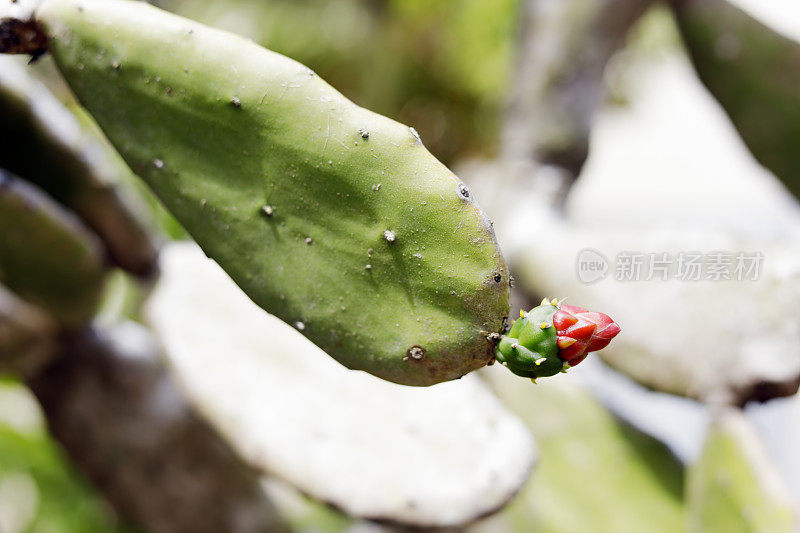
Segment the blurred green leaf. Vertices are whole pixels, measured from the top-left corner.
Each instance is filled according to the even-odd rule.
[[[745,142],[759,162],[775,173],[796,196],[800,196],[800,160],[797,156],[797,147],[800,140],[800,43],[779,34],[725,0],[678,2],[675,9],[680,30],[700,78],[726,111]]]
[[[79,324],[89,319],[94,312],[102,289],[105,272],[105,261],[98,239],[74,215],[57,204],[36,187],[0,170],[0,242],[0,282],[24,299],[41,307],[68,324]]]
[[[110,146],[98,142],[101,136],[88,134],[75,118],[46,87],[33,78],[30,71],[8,56],[0,56],[0,126],[5,134],[0,145],[0,167],[39,187],[50,197],[76,215],[88,229],[98,236],[106,254],[118,266],[136,275],[145,276],[151,274],[155,264],[157,252],[149,234],[147,224],[140,218],[141,204],[119,187],[120,178],[130,173]]]
[[[527,486],[504,513],[515,532],[572,532],[605,531],[619,533],[661,532],[670,533],[684,530],[683,490],[684,474],[682,465],[664,445],[617,419],[586,392],[562,378],[556,377],[536,385],[507,373],[505,369],[492,369],[489,373],[495,390],[502,400],[528,424],[540,447],[540,460]]]
[[[0,418],[0,530],[7,531],[5,520],[10,520],[23,527],[22,531],[33,533],[61,533],[134,532],[131,528],[119,524],[115,514],[94,492],[71,467],[59,448],[43,431],[15,429]],[[4,402],[9,400],[8,394],[27,395],[23,387],[4,379],[2,385]]]
[[[776,533],[796,531],[796,525],[790,505],[773,471],[775,467],[769,461],[743,415],[737,411],[730,411],[712,425],[708,434],[701,457],[689,470],[687,495],[688,496],[689,532],[719,533]]]

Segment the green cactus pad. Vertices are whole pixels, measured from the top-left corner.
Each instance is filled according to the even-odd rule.
[[[769,28],[729,1],[723,0],[673,2],[679,28],[690,56],[700,78],[728,115],[748,147],[759,162],[777,175],[796,197],[800,197],[800,160],[797,156],[797,147],[800,141],[800,70],[796,67],[800,61],[800,43]]]
[[[97,305],[104,279],[104,258],[99,241],[75,218],[35,187],[0,170],[0,272],[0,282],[24,299],[46,310],[61,321],[69,325],[78,325],[91,318]]]
[[[106,156],[107,149],[82,130],[78,121],[50,92],[11,57],[0,55],[0,127],[4,133],[3,141],[0,145],[0,166],[43,189],[47,194],[70,209],[100,238],[108,256],[116,265],[135,275],[145,276],[153,273],[157,259],[157,249],[138,213],[138,207],[114,185],[118,171]]]
[[[515,374],[532,379],[551,376],[561,372],[564,367],[564,362],[558,355],[557,336],[556,329],[553,325],[553,316],[558,309],[555,305],[539,305],[514,322],[507,334],[503,336],[497,347],[495,354],[496,359],[507,367]]]
[[[749,421],[739,409],[728,408],[715,413],[706,438],[701,455],[689,469],[687,483],[687,523],[689,532],[701,531],[705,533],[754,532],[784,533],[797,532],[799,524],[793,513],[790,495],[771,459]]]
[[[499,398],[528,425],[536,439],[540,454],[536,469],[528,484],[496,519],[491,530],[513,533],[574,533],[597,532],[630,533],[696,533],[701,530],[686,529],[686,511],[683,495],[685,478],[683,466],[666,446],[627,423],[618,419],[574,380],[543,380],[535,387],[501,369],[484,373]]]
[[[35,15],[49,35],[53,56],[66,81],[134,171],[144,179],[198,243],[258,305],[291,324],[342,364],[406,385],[429,385],[461,376],[491,361],[494,343],[486,337],[502,330],[508,311],[508,273],[490,225],[467,188],[425,149],[415,130],[354,105],[303,65],[240,38],[158,10],[144,3],[119,0],[45,0]]]

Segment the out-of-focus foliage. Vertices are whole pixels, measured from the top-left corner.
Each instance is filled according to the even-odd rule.
[[[22,297],[50,312],[64,323],[81,324],[93,315],[101,291],[105,271],[103,258],[98,241],[72,214],[51,200],[45,193],[34,186],[0,170],[0,224],[4,236],[0,241],[0,281]]]
[[[572,532],[597,531],[632,532],[648,531],[669,533],[682,530],[684,518],[683,489],[684,479],[683,468],[674,456],[658,441],[619,421],[579,387],[560,383],[557,378],[536,386],[491,368],[487,375],[491,376],[495,391],[529,426],[540,448],[539,463],[527,486],[503,514],[515,532]]]
[[[120,525],[114,513],[94,492],[71,467],[61,451],[40,426],[37,413],[28,409],[33,401],[20,385],[4,379],[0,386],[0,397],[5,405],[0,414],[0,530],[6,533],[56,533],[114,533],[132,532],[135,530]]]
[[[273,478],[269,478],[264,481],[265,490],[280,512],[282,517],[292,531],[300,532],[311,531],[319,533],[336,533],[348,531],[356,523],[355,519],[344,514],[338,510],[303,494],[293,486],[283,481]]]
[[[758,456],[763,453],[755,436],[742,415],[732,411],[718,421],[710,428],[701,457],[689,472],[688,487],[688,526],[690,532],[719,533],[756,533],[788,533],[797,529],[790,505],[780,494],[780,487],[769,487],[778,480],[770,479],[774,474],[768,458]]]
[[[722,0],[705,0],[677,4],[676,12],[678,23],[689,53],[701,79],[725,110],[755,157],[778,176],[796,196],[800,197],[800,159],[797,155],[797,147],[800,140],[800,43],[773,31],[743,11]]]
[[[320,76],[358,104],[416,128],[428,148],[443,161],[471,153],[490,154],[497,144],[500,112],[508,91],[511,56],[518,0],[459,0],[455,1],[397,0],[267,0],[256,2],[245,0],[161,0],[160,6],[201,22],[246,36],[272,50],[286,55],[314,69]]]
[[[157,253],[146,224],[142,219],[141,203],[136,201],[117,186],[120,176],[129,173],[124,166],[114,164],[114,152],[103,147],[94,136],[87,134],[75,118],[44,85],[36,81],[22,64],[9,56],[1,56],[0,61],[0,129],[4,134],[4,141],[0,146],[0,167],[36,185],[58,202],[69,208],[100,240],[101,247],[112,263],[138,276],[146,276],[152,273]]]

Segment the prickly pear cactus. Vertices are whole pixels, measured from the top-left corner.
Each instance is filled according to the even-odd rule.
[[[800,197],[800,160],[795,153],[800,140],[800,95],[797,88],[800,83],[800,43],[769,28],[738,7],[736,2],[724,0],[681,0],[672,3],[679,29],[690,57],[701,80],[725,111],[756,159],[774,173],[796,197]]]
[[[108,160],[106,149],[83,131],[78,121],[42,84],[36,81],[14,58],[0,56],[0,128],[4,133],[3,141],[0,145],[0,167],[39,187],[52,198],[76,214],[87,227],[99,237],[105,252],[114,264],[133,274],[144,277],[153,273],[157,259],[157,248],[145,222],[141,219],[139,206],[115,184],[119,177],[116,166]]]
[[[33,185],[0,170],[0,282],[25,300],[47,311],[67,326],[80,326],[94,314],[101,293],[106,270],[105,260],[99,240],[74,216]]]
[[[506,335],[502,336],[495,352],[496,359],[514,373],[521,376],[530,378],[535,382],[536,378],[552,376],[580,363],[590,352],[602,349],[620,332],[619,326],[607,315],[574,306],[559,304],[557,299],[549,300],[545,298],[540,305],[527,312],[521,311],[520,319],[516,320]]]
[[[495,345],[492,334],[501,332],[508,314],[508,272],[489,223],[466,186],[426,150],[415,130],[356,106],[304,66],[243,39],[167,13],[141,2],[114,0],[44,0],[35,17],[47,35],[50,49],[66,81],[131,167],[149,185],[209,256],[217,262],[258,305],[290,324],[347,367],[361,369],[388,380],[409,385],[426,385],[457,378],[490,362]]]

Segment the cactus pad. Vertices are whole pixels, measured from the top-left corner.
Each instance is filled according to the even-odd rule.
[[[303,65],[234,35],[213,29],[142,3],[120,0],[44,0],[35,17],[47,33],[54,60],[69,85],[129,165],[144,180],[203,249],[261,307],[290,324],[341,363],[405,385],[429,385],[459,377],[490,362],[495,345],[492,334],[500,332],[508,315],[509,277],[490,224],[467,187],[426,150],[415,130],[354,105]]]

